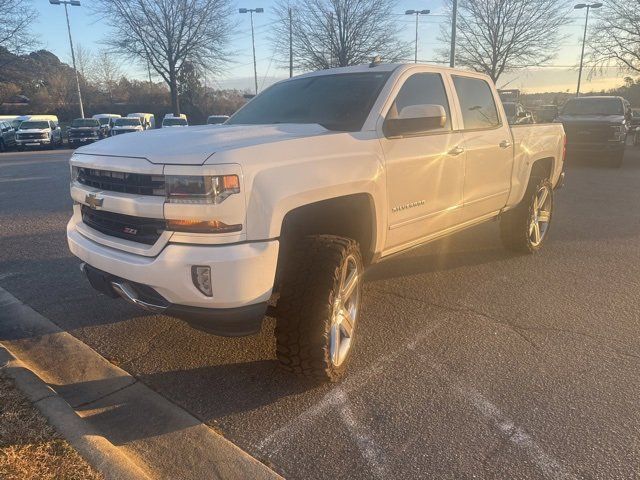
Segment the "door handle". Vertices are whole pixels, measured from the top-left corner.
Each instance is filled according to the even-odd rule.
[[[449,156],[456,156],[461,154],[464,152],[464,148],[460,146],[456,146],[447,152]]]
[[[512,143],[507,140],[504,140],[500,142],[499,147],[505,149],[511,147]]]

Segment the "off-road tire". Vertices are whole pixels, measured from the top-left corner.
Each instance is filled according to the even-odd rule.
[[[348,259],[357,261],[359,272],[364,272],[359,244],[351,239],[330,235],[315,235],[305,237],[291,246],[284,264],[280,295],[276,309],[277,319],[275,332],[277,357],[284,370],[325,381],[336,382],[344,375],[350,354],[353,350],[353,334],[347,358],[336,366],[331,357],[331,332],[332,320],[337,293],[340,287],[342,270]],[[361,273],[356,287],[358,306],[361,300],[362,278]],[[357,327],[357,318],[354,322],[354,334]]]
[[[543,246],[546,240],[553,215],[553,188],[548,178],[532,177],[522,200],[518,206],[506,212],[501,216],[500,221],[501,239],[504,247],[509,250],[516,252],[530,254],[539,251]],[[536,195],[542,187],[546,187],[550,196],[550,211],[548,225],[542,240],[539,244],[535,245],[531,238],[530,229]]]

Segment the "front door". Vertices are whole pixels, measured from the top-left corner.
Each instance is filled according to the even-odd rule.
[[[408,70],[403,83],[384,117],[396,116],[406,107],[414,105],[439,105],[443,107],[447,116],[445,126],[420,134],[401,137],[380,137],[386,163],[388,202],[388,227],[385,251],[390,253],[454,225],[463,200],[463,182],[465,157],[462,134],[454,131],[457,125],[453,125],[446,79],[436,72]]]

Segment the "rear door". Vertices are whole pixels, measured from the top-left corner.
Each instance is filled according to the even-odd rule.
[[[503,119],[504,115],[498,105],[500,101],[495,91],[483,77],[451,75],[457,96],[466,155],[463,193],[464,205],[462,212],[462,221],[469,221],[497,211],[504,207],[510,192],[513,161],[513,142],[510,127]]]
[[[448,79],[439,73],[426,68],[418,69],[413,68],[406,71],[398,82],[399,86],[383,111],[379,132],[386,162],[389,221],[387,235],[386,250],[412,243],[455,224],[459,209],[462,205],[462,193],[464,170],[464,153],[462,133],[457,132],[456,118],[451,115],[451,91]],[[427,104],[443,106],[447,119],[444,127],[413,135],[401,137],[386,137],[382,132],[382,121],[389,115],[397,115],[404,107]]]

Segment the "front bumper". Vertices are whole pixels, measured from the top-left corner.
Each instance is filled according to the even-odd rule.
[[[238,335],[237,331],[247,331],[247,328],[233,328],[245,315],[262,318],[266,309],[266,303],[272,293],[279,247],[278,240],[250,243],[243,243],[228,245],[207,245],[169,244],[154,258],[138,255],[102,245],[85,237],[77,229],[73,218],[66,227],[69,247],[72,253],[88,265],[101,272],[109,278],[123,281],[150,294],[156,293],[159,307],[168,314],[183,318],[188,317],[201,328],[221,334],[225,331],[229,334]],[[201,293],[192,282],[191,267],[195,265],[205,265],[211,268],[213,295],[208,297]]]
[[[49,145],[51,144],[51,140],[47,138],[48,139],[16,139],[16,145],[21,146],[34,146]]]
[[[619,153],[625,151],[626,140],[622,141],[618,141],[590,143],[574,143],[568,142],[566,147],[568,155],[577,154],[589,155],[610,154]]]

